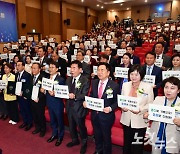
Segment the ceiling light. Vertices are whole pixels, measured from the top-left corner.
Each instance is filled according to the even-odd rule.
[[[124,3],[119,4],[122,6],[123,4]]]
[[[99,7],[99,4],[97,4],[97,7]]]
[[[81,0],[81,2],[84,2],[84,0]]]
[[[124,0],[114,0],[113,3],[120,3],[124,2]]]
[[[102,9],[105,7],[101,6],[101,10]]]
[[[145,3],[147,3],[147,0],[145,0]]]
[[[129,8],[126,9],[129,10]]]

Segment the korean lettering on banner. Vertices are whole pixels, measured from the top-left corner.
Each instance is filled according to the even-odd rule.
[[[84,62],[89,63],[90,61],[90,56],[89,55],[85,55],[84,58]]]
[[[180,79],[180,71],[162,71],[162,78],[163,80],[172,76],[174,77],[178,77],[176,78]]]
[[[33,86],[31,99],[35,101],[37,101],[38,100],[39,88],[38,86]]]
[[[97,111],[103,111],[104,107],[104,99],[100,99],[91,97],[85,96],[85,100],[87,108]]]
[[[144,79],[143,80],[144,82],[149,83],[153,85],[155,85],[155,80],[156,76],[152,75],[145,75]]]
[[[7,82],[3,80],[0,80],[0,89],[6,89],[7,85]]]
[[[126,78],[128,78],[128,72],[129,68],[119,67],[115,67],[115,77]]]
[[[126,54],[126,49],[117,49],[117,55],[119,56],[123,56],[124,54],[125,52]]]
[[[162,67],[163,61],[163,59],[156,59],[155,64],[156,66],[161,67]]]
[[[136,97],[132,97],[128,96],[118,95],[118,106],[122,108],[127,108],[127,109],[135,111],[139,111],[139,105],[140,99]]]
[[[97,66],[93,66],[93,71],[94,75],[97,75]]]
[[[162,122],[173,124],[174,124],[173,121],[173,120],[175,117],[175,108],[173,107],[166,106],[162,106],[154,104],[149,104],[149,112],[148,110],[149,114],[148,119],[151,120]]]
[[[67,85],[54,85],[55,97],[69,99],[69,90]]]
[[[42,80],[42,87],[43,89],[52,91],[53,89],[53,81],[49,79],[43,77]]]
[[[180,51],[180,44],[176,45],[175,46],[175,50]]]
[[[8,57],[7,53],[5,54],[0,54],[1,59],[7,59]]]
[[[70,67],[67,67],[67,76],[71,76],[71,74]]]

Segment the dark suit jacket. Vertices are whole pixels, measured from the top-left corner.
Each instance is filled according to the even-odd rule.
[[[109,79],[105,88],[101,99],[104,99],[104,107],[106,107],[110,106],[112,108],[112,112],[111,112],[108,114],[107,114],[103,112],[99,112],[99,116],[101,116],[101,118],[105,118],[103,119],[110,118],[114,118],[115,115],[114,114],[115,109],[118,107],[117,100],[117,94],[119,94],[119,85],[113,81]],[[98,85],[100,80],[98,79],[96,79],[92,81],[92,88],[91,90],[90,97],[98,98]],[[113,91],[113,98],[107,98],[106,90],[109,89],[110,87]],[[92,111],[92,117],[94,113],[95,115],[96,113],[96,111]]]
[[[88,78],[89,80],[91,73],[90,65],[85,62],[82,62],[82,67],[83,71],[82,75]]]
[[[75,111],[76,111],[79,118],[81,118],[85,117],[88,111],[87,109],[83,107],[83,101],[85,100],[85,96],[88,94],[89,86],[89,81],[85,76],[81,75],[79,79],[79,80],[81,84],[80,88],[79,89],[75,88],[74,95],[75,93],[74,107]],[[68,77],[66,81],[66,84],[68,85],[69,91],[72,87],[72,83],[73,77]],[[69,112],[70,104],[70,100],[71,99],[67,100],[66,107],[67,114]]]
[[[154,97],[158,96],[158,87],[159,89],[162,83],[162,69],[159,67],[155,65],[154,65],[151,75],[155,75],[156,76],[155,81],[156,88],[153,89],[154,93]],[[146,72],[147,67],[146,63],[143,67],[144,71]]]
[[[41,83],[42,81],[43,76],[40,74],[36,80],[34,84],[34,86],[38,86],[39,88],[39,92],[38,96],[39,100],[38,103],[46,104],[45,98],[45,94],[41,92],[40,91],[41,84],[37,83],[40,81]],[[30,81],[30,82],[33,86],[33,82],[34,76],[31,76]],[[34,102],[33,99],[32,101]]]
[[[171,67],[171,57],[164,54],[163,53],[162,59],[163,57],[163,62],[162,67],[163,65],[166,69],[166,70]]]
[[[132,60],[133,58],[133,64],[140,64],[140,60],[138,56],[133,55],[131,58]]]
[[[45,55],[41,64],[41,67],[46,65],[49,64],[49,60],[51,60],[47,57]],[[39,59],[41,58],[37,58],[37,61],[41,60]]]

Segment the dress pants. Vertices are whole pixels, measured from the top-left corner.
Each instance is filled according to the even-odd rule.
[[[22,115],[23,122],[28,125],[31,125],[33,120],[32,117],[31,105],[30,100],[24,99],[24,98],[20,96],[19,98],[18,96],[18,101],[21,115]]]
[[[146,130],[146,128],[137,128],[139,129],[129,127],[124,125],[123,124],[124,136],[124,141],[123,154],[143,154],[144,143],[144,139]]]
[[[0,114],[7,115],[8,115],[7,107],[3,97],[5,96],[0,96]]]
[[[92,123],[94,131],[95,141],[96,148],[96,152],[103,152],[103,154],[111,154],[112,152],[111,134],[111,129],[115,119],[115,117],[113,113],[108,113],[112,115],[108,115],[104,117],[103,116],[105,115],[99,115],[102,113],[96,113],[94,110],[92,116]]]
[[[32,109],[32,113],[35,126],[35,129],[41,131],[41,132],[45,132],[46,130],[46,126],[45,111],[45,102],[41,102],[35,103],[37,102],[32,101],[31,105]]]
[[[14,121],[15,122],[19,122],[19,117],[18,108],[18,104],[16,100],[14,101],[5,101],[6,103],[7,109],[9,114],[10,120]]]
[[[52,132],[52,136],[58,136],[59,139],[63,139],[64,135],[64,123],[63,119],[64,113],[64,103],[59,101],[60,102],[54,102],[49,100],[51,99],[47,99],[47,104],[50,116],[50,123],[53,131]]]
[[[85,125],[85,117],[79,118],[77,112],[75,111],[73,106],[70,106],[68,114],[69,127],[71,136],[73,141],[78,140],[77,126],[78,126],[80,134],[80,135],[82,142],[85,142],[83,143],[87,142],[87,129]]]

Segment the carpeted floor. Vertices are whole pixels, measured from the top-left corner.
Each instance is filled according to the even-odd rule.
[[[26,132],[26,131],[23,130],[18,128],[21,123],[21,122],[14,126],[8,123],[8,120],[4,121],[0,120],[0,147],[3,151],[3,154],[79,154],[80,149],[80,145],[70,148],[66,148],[66,144],[71,141],[70,135],[67,129],[65,132],[65,135],[62,144],[58,147],[55,146],[55,141],[51,143],[47,143],[46,141],[51,135],[51,129],[48,123],[47,126],[47,132],[44,138],[39,137],[39,134],[33,135],[32,132],[34,129],[34,127],[30,130]],[[93,154],[95,147],[93,139],[89,136],[88,143],[87,154]],[[113,145],[113,154],[122,154],[122,148],[119,146]]]

